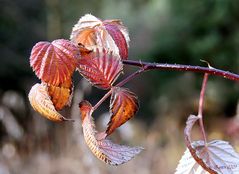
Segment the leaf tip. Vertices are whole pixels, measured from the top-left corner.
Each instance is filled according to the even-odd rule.
[[[82,122],[90,111],[91,113],[92,107],[92,105],[86,100],[84,100],[79,103],[79,107],[81,115],[81,116]]]

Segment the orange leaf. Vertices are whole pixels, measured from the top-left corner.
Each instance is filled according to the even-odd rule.
[[[75,70],[76,66],[77,59],[78,59],[80,54],[79,52],[79,48],[69,41],[62,39],[58,39],[60,40],[56,40],[51,43],[47,42],[38,42],[32,49],[30,59],[30,64],[33,69],[38,77],[39,78],[43,81],[49,84],[57,86],[61,83],[65,82],[65,81],[71,77],[74,70]]]
[[[93,49],[97,44],[97,40],[96,42],[97,38],[96,35],[95,30],[90,28],[85,28],[87,29],[84,29],[77,35],[76,36],[74,39],[74,42],[78,44],[81,44],[87,47],[88,48]]]
[[[36,111],[49,120],[58,122],[67,120],[69,119],[64,118],[61,114],[57,112],[48,94],[46,85],[36,83],[31,89],[28,96],[30,103],[35,111]]]
[[[87,101],[82,101],[79,105],[82,121],[83,132],[85,141],[88,146],[94,155],[99,159],[107,164],[112,165],[119,165],[124,163],[130,160],[142,151],[143,148],[139,147],[131,147],[112,143],[111,141],[107,139],[103,139],[99,140],[95,137],[97,137],[97,132],[95,129],[95,124],[93,120],[91,114],[92,116],[93,110],[91,104]]]
[[[123,25],[121,21],[119,20],[107,20],[103,21],[91,15],[88,14],[79,19],[78,23],[73,27],[72,32],[70,37],[73,42],[77,44],[81,44],[85,46],[87,49],[92,50],[97,50],[95,49],[103,50],[101,49],[113,51],[115,55],[116,54],[119,55],[121,59],[127,59],[128,56],[129,38],[127,29]]]
[[[78,44],[81,56],[83,57],[86,56],[92,52],[93,51],[86,48],[85,47],[84,45],[80,44]]]
[[[112,87],[112,94],[110,102],[111,119],[108,125],[106,132],[107,136],[111,134],[115,129],[119,127],[130,119],[135,115],[138,110],[139,106],[138,100],[136,95],[127,89],[125,88],[114,87],[113,89]]]
[[[49,85],[48,88],[48,92],[51,99],[56,110],[60,110],[67,105],[71,105],[70,104],[72,97],[73,88],[72,85],[72,80],[70,79],[64,82],[65,83],[58,85],[60,86]]]
[[[93,52],[82,58],[78,61],[78,69],[81,75],[87,79],[90,82],[97,87],[103,89],[109,89],[120,74],[122,72],[123,66],[122,62],[120,61],[118,57],[112,54],[112,52],[105,52],[107,51],[99,52],[98,50],[95,52]]]

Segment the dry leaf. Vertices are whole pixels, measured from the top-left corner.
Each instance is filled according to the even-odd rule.
[[[29,100],[31,105],[35,111],[36,111],[49,120],[58,122],[67,120],[69,119],[64,118],[61,114],[57,112],[48,94],[46,85],[36,83],[31,89],[28,95]]]
[[[135,115],[139,108],[139,105],[138,100],[136,95],[127,89],[126,88],[114,87],[112,89],[112,93],[110,103],[110,107],[111,119],[108,125],[106,132],[107,136],[111,134],[115,129],[119,127],[130,119]]]
[[[86,56],[85,56],[78,61],[78,70],[83,77],[84,77],[95,86],[102,89],[108,89],[112,87],[112,85],[117,78],[120,74],[122,72],[123,66],[122,62],[119,60],[117,56],[112,54],[112,52],[103,51],[101,52],[97,51],[91,53]]]
[[[76,62],[80,55],[79,48],[69,41],[64,39],[60,39],[52,42],[53,43],[47,42],[38,42],[32,49],[30,59],[30,64],[37,76],[39,78],[43,81],[49,84],[57,86],[62,83],[64,83],[67,79],[71,78],[72,74],[76,67]]]
[[[86,48],[85,47],[84,45],[80,44],[78,44],[80,52],[81,57],[83,57],[88,55],[93,51]]]
[[[107,50],[113,51],[113,52],[121,57],[121,59],[127,59],[128,55],[128,50],[129,44],[128,44],[130,40],[129,38],[127,29],[123,25],[121,21],[119,20],[107,20],[103,21],[93,16],[93,15],[88,14],[79,19],[78,23],[73,27],[72,32],[70,38],[74,43],[84,45],[87,49],[96,51],[95,50],[97,49],[102,50],[102,49]]]
[[[128,57],[128,44],[125,38],[125,35],[121,32],[120,27],[121,25],[120,24],[116,25],[111,23],[106,23],[104,24],[105,28],[113,39],[115,43],[116,44],[119,51],[118,51],[121,58],[123,59],[127,59]],[[127,31],[126,29],[125,31]]]
[[[112,143],[110,140],[105,139],[97,140],[97,132],[95,129],[95,125],[91,115],[93,111],[92,107],[90,103],[86,101],[82,101],[79,105],[81,114],[83,131],[84,136],[86,143],[92,152],[97,158],[101,160],[107,164],[114,165],[119,165],[124,163],[130,160],[142,151],[142,147],[131,147]]]
[[[60,86],[49,85],[48,88],[48,93],[54,106],[56,110],[60,110],[64,108],[64,107],[68,105],[69,106],[71,102],[73,90],[72,80],[70,79],[69,79],[64,82],[65,83],[58,85]]]

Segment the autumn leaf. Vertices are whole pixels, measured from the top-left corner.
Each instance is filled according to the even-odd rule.
[[[51,100],[52,101],[54,106],[56,110],[60,110],[64,108],[64,107],[68,105],[69,106],[71,102],[73,90],[72,80],[70,78],[63,83],[58,86],[50,85],[49,84],[47,89]]]
[[[81,75],[87,79],[91,84],[99,88],[104,89],[108,89],[112,87],[112,85],[122,71],[123,67],[122,63],[117,56],[112,54],[112,52],[103,51],[101,52],[97,51],[89,54],[85,57],[81,58],[78,62],[78,64],[77,68]]]
[[[97,49],[102,50],[102,49],[112,51],[116,54],[120,56],[121,59],[127,59],[128,57],[128,53],[129,41],[130,41],[126,27],[124,26],[120,20],[107,20],[103,21],[90,14],[88,14],[79,19],[78,23],[73,27],[72,32],[70,38],[74,43],[84,45],[87,49],[96,51],[95,50]]]
[[[84,57],[88,55],[92,52],[93,52],[93,51],[86,48],[85,47],[84,45],[80,44],[78,44],[80,52],[81,57]]]
[[[124,163],[130,160],[142,151],[143,148],[139,147],[131,147],[112,143],[111,141],[107,139],[103,139],[99,140],[95,137],[97,137],[97,132],[95,129],[95,124],[91,116],[93,111],[92,107],[90,103],[86,101],[82,101],[79,105],[82,121],[83,132],[85,141],[89,148],[96,157],[107,164],[112,165],[119,165]]]
[[[46,118],[52,121],[59,122],[69,120],[64,117],[59,113],[56,110],[49,96],[47,86],[43,84],[38,84],[37,82],[31,89],[28,95],[29,100],[31,105],[35,111],[36,111]]]
[[[112,93],[110,103],[110,108],[111,118],[106,131],[107,136],[111,134],[115,129],[119,127],[130,119],[135,115],[139,108],[139,105],[137,97],[134,93],[125,88],[115,87],[112,88]]]
[[[110,35],[113,39],[115,43],[116,44],[119,51],[118,51],[121,58],[123,59],[127,59],[128,57],[128,44],[126,38],[128,38],[129,38],[128,33],[126,37],[123,33],[127,33],[127,31],[128,30],[124,29],[120,26],[122,26],[120,23],[116,25],[113,22],[113,24],[110,22],[106,22],[108,23],[104,23],[105,28]],[[121,28],[123,29],[121,31],[120,28]],[[129,39],[128,39],[128,41],[129,43]]]
[[[72,74],[76,67],[77,59],[78,59],[80,55],[79,48],[69,41],[64,39],[60,39],[52,42],[53,43],[47,42],[38,42],[32,49],[30,59],[30,64],[33,69],[35,72],[38,78],[40,78],[42,81],[52,85],[58,86],[59,84],[64,83],[67,79],[71,78]]]

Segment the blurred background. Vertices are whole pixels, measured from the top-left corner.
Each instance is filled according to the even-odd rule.
[[[187,72],[176,72],[154,71],[148,72],[135,79],[126,85],[139,96],[141,107],[135,118],[131,120],[110,137],[116,142],[131,145],[140,145],[146,149],[133,160],[119,167],[108,166],[99,161],[93,156],[84,143],[80,124],[65,123],[59,124],[53,123],[41,117],[30,106],[27,96],[31,86],[39,82],[29,65],[29,55],[34,44],[39,41],[50,41],[60,38],[68,39],[73,25],[85,14],[90,13],[102,19],[121,19],[128,28],[131,40],[129,54],[129,59],[166,63],[175,63],[208,66],[199,59],[207,60],[213,67],[239,73],[239,0],[202,0],[198,1],[182,0],[120,0],[116,1],[106,0],[43,0],[0,0],[0,50],[1,54],[0,61],[0,174],[75,174],[84,173],[95,174],[126,173],[149,174],[159,173],[168,174],[173,173],[185,149],[183,131],[187,117],[191,114],[196,114],[201,83],[203,75]],[[206,96],[205,116],[206,128],[209,139],[223,139],[229,141],[239,150],[239,108],[238,104],[239,84],[222,78],[210,76]],[[94,105],[105,92],[92,87],[75,72],[75,91],[72,106],[62,111],[64,116],[79,119],[78,104],[81,99],[87,99]],[[104,129],[109,119],[107,101],[97,111],[94,116],[100,130]],[[193,132],[194,139],[201,138],[197,126]],[[132,67],[125,67],[125,76],[136,69]]]

